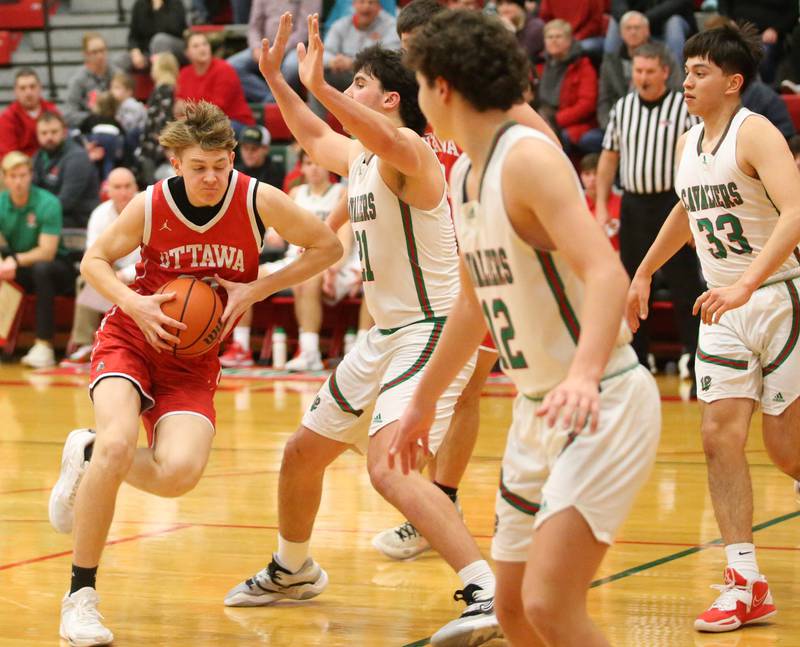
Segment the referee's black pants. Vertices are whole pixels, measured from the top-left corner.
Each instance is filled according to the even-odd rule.
[[[630,277],[633,277],[640,264],[656,237],[667,216],[675,205],[678,199],[673,191],[663,193],[645,194],[624,193],[621,201],[619,238],[621,260]],[[691,357],[690,364],[693,368],[699,329],[699,317],[690,313],[696,299],[704,289],[696,253],[689,245],[685,245],[661,269],[670,291],[681,342]],[[646,366],[650,338],[648,320],[643,320],[633,339],[632,345],[641,363]]]

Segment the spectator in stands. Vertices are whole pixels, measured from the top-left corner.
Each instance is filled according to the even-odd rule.
[[[242,129],[239,136],[238,156],[234,166],[240,172],[280,189],[282,188],[285,172],[271,161],[269,154],[271,138],[269,131],[264,126],[249,126]]]
[[[64,109],[64,114],[67,124],[72,128],[78,128],[83,120],[88,116],[95,101],[97,93],[109,90],[114,70],[108,63],[108,52],[106,42],[100,34],[91,32],[83,36],[82,45],[84,60],[84,64],[69,81]]]
[[[622,16],[629,11],[635,10],[644,14],[648,18],[651,35],[666,44],[672,54],[673,58],[682,65],[683,61],[683,48],[686,38],[697,30],[697,24],[694,15],[694,0],[611,0],[611,17],[606,34],[604,49],[604,53],[617,53],[622,45],[619,26]]]
[[[539,10],[539,16],[545,23],[555,19],[563,19],[570,23],[572,29],[573,39],[579,43],[584,52],[594,54],[602,54],[604,41],[603,24],[603,17],[605,5],[605,0],[542,0]]]
[[[570,24],[563,20],[557,19],[548,22],[544,29],[546,60],[538,87],[536,101],[541,114],[551,122],[555,132],[559,134],[566,152],[598,152],[601,142],[598,138],[584,137],[596,126],[597,76],[594,68],[577,43],[572,40]]]
[[[143,71],[149,69],[151,56],[168,51],[180,59],[184,56],[184,43],[183,34],[187,27],[184,4],[182,0],[135,0],[130,15],[130,26],[128,38],[128,50],[115,60],[117,66],[126,71]]]
[[[579,164],[580,176],[588,206],[592,214],[595,215],[597,194],[597,170],[600,156],[594,152],[583,156]],[[604,225],[604,229],[610,240],[614,249],[619,250],[619,218],[621,202],[621,196],[613,190],[608,193],[606,204],[606,211],[608,218]]]
[[[324,46],[324,56],[325,78],[327,82],[342,91],[349,87],[353,78],[353,65],[355,57],[363,48],[380,43],[384,47],[391,49],[400,49],[400,41],[396,31],[396,22],[394,17],[382,9],[379,0],[351,0],[354,12],[352,16],[344,16],[333,23],[325,37]],[[327,113],[323,106],[312,97],[308,103],[318,115],[323,116]]]
[[[268,103],[275,102],[258,68],[262,39],[266,38],[273,39],[277,33],[281,15],[288,10],[293,15],[293,32],[286,45],[286,52],[281,69],[283,75],[291,86],[298,90],[299,84],[298,63],[296,51],[297,43],[307,43],[307,16],[321,11],[321,0],[297,0],[288,4],[283,0],[254,0],[250,15],[247,34],[248,48],[230,57],[228,61],[238,74],[247,100],[251,102]]]
[[[73,350],[69,356],[62,361],[61,365],[86,365],[89,361],[95,332],[99,325],[102,314],[111,307],[112,303],[108,301],[86,283],[78,291],[69,346]],[[132,172],[126,168],[120,167],[114,169],[108,176],[107,185],[108,199],[93,210],[88,222],[86,239],[87,250],[105,229],[110,226],[136,194],[137,186]],[[141,259],[138,248],[116,262],[114,267],[117,277],[126,284],[132,283],[135,277],[135,264]]]
[[[794,158],[795,162],[800,170],[800,135],[795,135],[788,141],[790,150]]]
[[[145,184],[150,184],[154,181],[170,177],[174,174],[166,154],[158,140],[161,131],[166,124],[174,118],[175,89],[178,73],[178,61],[174,55],[167,52],[154,56],[151,73],[155,86],[147,102],[147,120],[141,140],[141,147],[139,159]]]
[[[118,103],[116,118],[128,134],[135,133],[137,142],[146,124],[147,112],[145,106],[134,97],[135,84],[132,77],[124,72],[118,72],[113,76],[110,88],[111,93]]]
[[[604,53],[600,70],[599,91],[597,116],[600,127],[604,130],[608,124],[609,112],[617,100],[632,90],[632,60],[634,51],[640,46],[650,41],[649,21],[645,15],[637,11],[628,11],[620,19],[620,30],[622,43],[618,51]],[[670,74],[667,87],[675,91],[682,91],[683,73],[682,58],[679,65],[670,54]]]
[[[99,184],[97,172],[84,147],[67,137],[67,129],[62,117],[55,113],[45,112],[37,120],[37,136],[40,148],[33,160],[33,184],[52,192],[59,200],[63,216],[63,226],[68,227],[86,228],[91,211],[98,205]]]
[[[539,61],[544,47],[543,33],[544,27],[544,22],[526,11],[524,5],[524,0],[499,0],[496,4],[498,15],[515,34],[520,45],[527,54],[529,60],[534,64]]]
[[[348,17],[352,16],[354,12],[354,8],[352,0],[324,0],[321,18],[323,35],[327,33],[334,23],[344,17]],[[381,8],[391,16],[396,16],[398,4],[397,0],[380,0]],[[401,5],[408,4],[407,0],[399,3]]]
[[[90,114],[81,124],[81,131],[84,136],[84,145],[90,160],[95,163],[101,182],[106,179],[112,169],[122,163],[125,155],[125,130],[116,118],[119,104],[111,92],[100,92]]]
[[[24,67],[18,70],[15,75],[14,88],[14,95],[15,99],[5,110],[0,113],[0,158],[13,151],[19,151],[30,157],[34,155],[40,146],[36,137],[36,120],[44,111],[58,112],[55,105],[42,99],[42,88],[37,73],[31,68]]]
[[[229,118],[234,131],[238,134],[244,126],[256,124],[252,113],[245,99],[241,83],[235,71],[227,61],[212,56],[211,47],[206,35],[202,33],[192,33],[187,37],[186,54],[191,63],[181,69],[178,76],[175,95],[176,100],[205,100],[218,106]]]
[[[759,68],[761,80],[772,86],[776,79],[776,71],[782,55],[783,47],[787,37],[797,25],[799,14],[798,2],[794,0],[772,0],[755,2],[751,0],[718,0],[718,12],[738,23],[751,22],[756,26],[760,33],[765,52]]]
[[[484,4],[483,0],[447,0],[446,4],[448,8],[453,9],[478,10],[478,11],[482,10]],[[528,9],[529,13],[533,13],[534,10]]]
[[[57,294],[69,294],[74,288],[75,269],[68,259],[68,253],[61,242],[62,220],[61,205],[49,192],[32,185],[32,170],[30,157],[15,151],[5,155],[0,165],[7,190],[0,194],[0,231],[8,246],[0,266],[0,280],[14,280],[28,292],[36,295],[36,335],[34,345],[22,359],[23,363],[34,368],[43,368],[55,365],[52,341],[54,334],[54,299]]]

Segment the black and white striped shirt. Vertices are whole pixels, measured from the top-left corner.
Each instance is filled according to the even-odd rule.
[[[611,109],[602,148],[620,153],[620,176],[623,189],[630,193],[647,194],[671,191],[674,187],[675,147],[680,136],[700,120],[688,114],[682,93],[670,91],[656,102],[646,102],[634,91],[620,98]]]

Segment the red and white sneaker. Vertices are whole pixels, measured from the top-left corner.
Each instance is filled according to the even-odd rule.
[[[246,350],[238,342],[231,342],[220,357],[220,364],[226,368],[242,368],[251,367],[255,364],[251,352]]]
[[[733,631],[744,625],[765,620],[775,615],[776,611],[766,578],[762,574],[756,580],[747,580],[734,569],[727,567],[724,576],[724,585],[711,585],[722,592],[708,609],[697,617],[694,624],[695,631],[722,632]]]

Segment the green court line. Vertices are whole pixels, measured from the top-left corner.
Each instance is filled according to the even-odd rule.
[[[673,553],[649,562],[632,567],[592,582],[590,588],[598,587],[639,573],[669,562],[688,556],[718,545],[722,545],[722,538],[718,538],[696,546]],[[753,526],[751,531],[756,532],[795,518],[800,517],[800,509],[762,522]],[[404,647],[423,647],[429,644],[430,636],[403,646]]]

